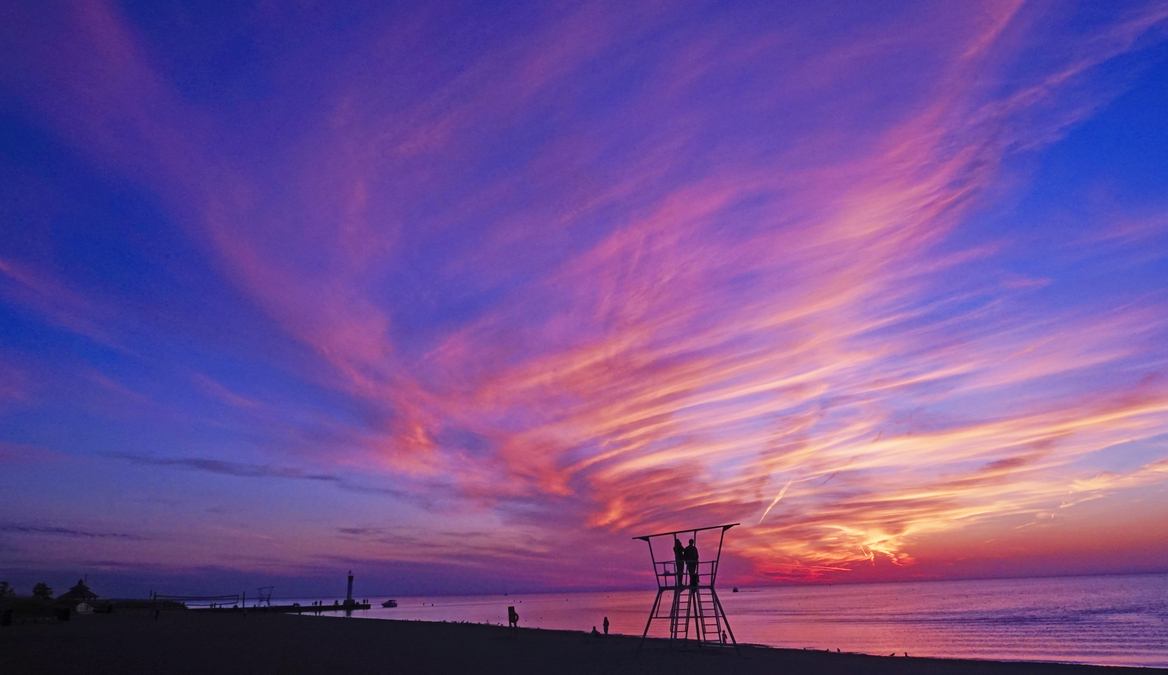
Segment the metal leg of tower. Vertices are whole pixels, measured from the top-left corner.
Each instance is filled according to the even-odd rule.
[[[695,638],[697,638],[697,623],[695,613],[692,590],[686,593],[685,636],[686,641],[688,641],[690,632],[690,619],[694,618]]]
[[[687,641],[689,632],[689,619],[691,611],[691,601],[687,591],[677,587],[675,591],[674,602],[670,616],[671,632],[671,647],[676,640]]]
[[[670,621],[670,640],[671,644],[677,637],[679,631],[678,620],[681,605],[680,598],[680,594],[678,590],[674,589],[669,619]]]
[[[639,650],[643,645],[652,621],[656,614],[663,593],[665,589],[663,588],[659,588],[658,592],[649,616],[641,641],[638,646]]]
[[[697,601],[696,611],[694,613],[695,630],[697,643],[699,648],[702,646],[705,640],[705,626],[703,609],[701,604],[700,589],[692,587],[690,591],[691,607],[695,598]]]
[[[728,633],[729,637],[737,655],[742,656],[729,623],[728,618],[722,606],[715,590],[711,586],[710,590],[714,600],[717,610],[720,615]]]

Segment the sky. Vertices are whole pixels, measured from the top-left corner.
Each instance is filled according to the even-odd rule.
[[[350,568],[366,595],[653,587],[648,554],[636,534],[739,522],[727,535],[721,584],[763,585],[1168,571],[1168,13],[1168,2],[514,2],[336,3],[9,0],[0,5],[0,574],[24,593],[38,580],[64,589],[83,575],[101,596],[225,592],[275,583],[278,593],[340,593]]]

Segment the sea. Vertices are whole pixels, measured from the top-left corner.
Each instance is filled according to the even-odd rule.
[[[736,641],[786,648],[824,650],[884,655],[1055,662],[1124,666],[1168,667],[1168,574],[1150,575],[1066,577],[1055,578],[826,585],[722,589],[718,591]],[[381,608],[384,596],[370,597],[374,608],[350,613],[355,618],[507,624],[507,606],[515,606],[522,627],[590,631],[608,617],[612,634],[642,635],[656,590],[462,596],[397,596],[397,608]],[[649,635],[667,636],[668,621],[656,620]],[[316,599],[331,605],[333,598],[294,599],[305,605]]]

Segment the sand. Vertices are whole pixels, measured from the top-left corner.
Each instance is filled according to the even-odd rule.
[[[130,611],[106,615],[81,615],[68,622],[0,627],[0,672],[13,675],[27,673],[128,673],[317,674],[340,675],[372,673],[497,673],[506,675],[600,673],[641,673],[679,675],[771,673],[821,675],[850,673],[1041,674],[1138,673],[1146,675],[1153,670],[1066,665],[869,656],[743,646],[741,657],[722,649],[678,651],[668,649],[663,641],[650,641],[638,651],[639,638],[613,636],[596,639],[584,633],[523,629],[513,638],[507,628],[481,625],[294,616],[281,614],[215,615],[170,610],[155,621],[149,612]]]

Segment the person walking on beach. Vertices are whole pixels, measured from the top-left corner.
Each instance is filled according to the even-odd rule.
[[[605,616],[603,622],[603,627],[604,635],[609,635],[609,624],[610,626],[609,620],[607,616]]]
[[[683,554],[690,577],[690,586],[698,586],[698,570],[699,554],[694,539],[689,539],[689,545],[683,549]]]
[[[518,626],[519,616],[514,606],[508,606],[508,612],[509,628],[513,636],[518,636]]]
[[[684,566],[683,562],[685,558],[684,549],[679,539],[675,535],[673,548],[675,556],[675,568],[677,579],[677,586],[683,586]]]

